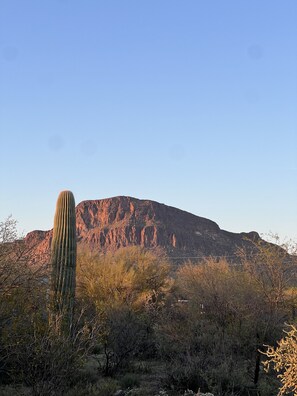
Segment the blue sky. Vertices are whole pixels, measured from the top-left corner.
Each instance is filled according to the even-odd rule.
[[[189,0],[43,0],[1,0],[0,7],[0,220],[11,214],[18,220],[21,231],[52,228],[56,198],[60,190],[69,189],[73,191],[77,201],[127,195],[159,201],[216,221],[221,228],[236,232],[255,230],[261,233],[276,232],[282,237],[297,238],[297,2],[293,0],[279,1],[269,0],[227,0],[223,1]]]

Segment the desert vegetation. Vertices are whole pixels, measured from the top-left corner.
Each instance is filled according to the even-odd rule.
[[[149,251],[136,246],[103,255],[85,248],[77,250],[73,241],[73,221],[66,225],[68,242],[62,243],[54,233],[52,261],[50,266],[41,266],[32,258],[17,234],[15,221],[8,217],[0,225],[0,395],[46,395],[90,396],[129,395],[141,396],[168,395],[189,395],[201,392],[216,395],[262,395],[293,394],[296,389],[296,298],[296,263],[293,256],[288,256],[287,251],[276,246],[255,242],[254,252],[239,251],[240,264],[229,263],[225,257],[205,258],[197,262],[188,262],[175,269],[162,250]],[[73,216],[73,202],[71,196],[66,199],[72,206],[65,209]],[[68,246],[70,249],[70,260],[66,259]],[[286,323],[292,324],[285,335]],[[59,246],[63,246],[63,252],[59,252]]]

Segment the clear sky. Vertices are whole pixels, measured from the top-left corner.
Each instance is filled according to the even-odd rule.
[[[276,232],[282,237],[297,238],[297,0],[69,0],[0,0],[0,221],[12,214],[23,231],[52,228],[56,199],[60,190],[71,189],[75,195],[77,203],[83,200],[125,195],[155,200],[216,221],[221,228],[235,232],[256,230],[260,233]]]

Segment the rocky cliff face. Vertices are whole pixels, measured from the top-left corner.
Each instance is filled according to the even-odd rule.
[[[215,222],[163,204],[148,200],[141,200],[124,196],[106,199],[85,201],[78,204],[76,208],[77,230],[78,245],[86,245],[97,251],[103,252],[112,251],[122,247],[137,245],[148,248],[163,247],[171,258],[182,261],[188,257],[217,256],[234,256],[238,246],[248,245],[246,238],[260,238],[256,232],[236,234],[221,230]],[[33,231],[26,236],[25,241],[47,261],[51,242],[52,231]]]

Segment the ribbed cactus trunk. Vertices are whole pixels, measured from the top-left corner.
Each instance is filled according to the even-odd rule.
[[[76,228],[75,201],[72,192],[68,191],[62,191],[59,195],[57,202],[54,221],[53,236],[51,248],[51,264],[52,268],[51,281],[51,318],[59,318],[63,331],[71,330],[73,318],[75,296],[76,274]]]

